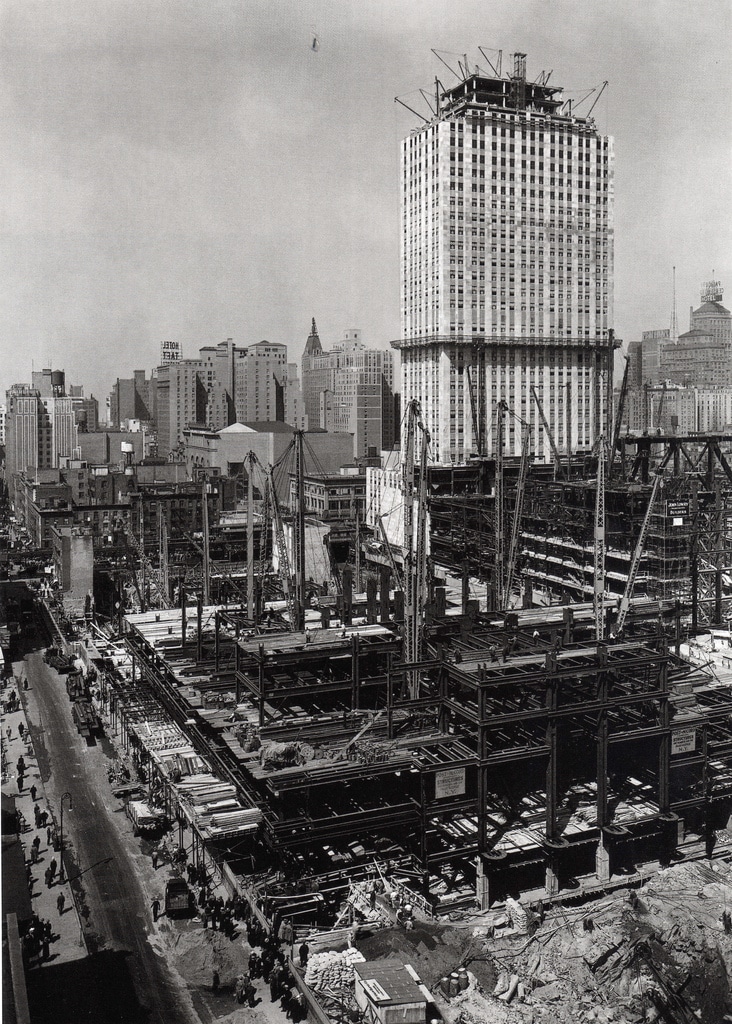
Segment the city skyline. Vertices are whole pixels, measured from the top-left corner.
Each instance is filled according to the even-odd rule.
[[[66,1],[53,5],[10,3],[3,14],[4,119],[10,130],[3,160],[3,222],[2,389],[30,378],[31,364],[62,369],[102,402],[116,377],[156,365],[161,340],[180,340],[185,354],[232,337],[242,347],[266,340],[288,346],[288,359],[299,362],[313,315],[327,348],[349,327],[361,328],[367,346],[384,348],[399,335],[399,144],[420,119],[392,100],[396,94],[416,110],[429,113],[417,89],[455,83],[431,47],[455,68],[466,49],[469,64],[481,59],[477,45],[527,52],[529,80],[556,65],[555,81],[576,101],[592,87],[610,81],[594,112],[600,131],[615,138],[616,170],[615,331],[628,342],[670,322],[674,263],[679,320],[697,299],[701,282],[713,276],[732,289],[729,178],[730,129],[724,106],[730,83],[726,59],[731,11],[720,2],[697,9],[668,3],[499,3],[486,27],[481,5],[368,5],[284,4],[274,16],[265,4],[154,4],[142,15],[132,6],[97,3],[93,20],[81,4]]]

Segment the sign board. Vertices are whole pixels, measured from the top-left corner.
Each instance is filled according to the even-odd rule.
[[[462,795],[465,793],[465,768],[461,768],[438,772],[435,777],[435,799],[440,799]]]
[[[696,728],[683,728],[672,731],[671,751],[672,755],[683,753],[694,753],[696,746]]]
[[[180,342],[176,341],[161,341],[161,365],[182,360],[182,346]]]
[[[666,514],[670,517],[679,517],[688,516],[690,512],[690,504],[689,499],[671,499],[666,501]]]

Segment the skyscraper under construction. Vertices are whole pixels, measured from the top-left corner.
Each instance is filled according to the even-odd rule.
[[[402,141],[401,340],[393,344],[401,350],[403,403],[418,398],[436,462],[460,462],[473,452],[490,452],[495,446],[495,408],[502,399],[515,414],[506,424],[506,451],[518,453],[522,444],[518,417],[531,425],[532,449],[537,455],[548,454],[548,438],[531,391],[534,387],[558,448],[587,449],[607,425],[608,391],[612,383],[613,198],[613,140],[600,134],[591,116],[578,117],[545,72],[534,83],[526,80],[526,55],[516,53],[510,75],[502,75],[500,63],[490,63],[490,73],[461,65],[462,81],[448,90],[437,84],[434,114]]]

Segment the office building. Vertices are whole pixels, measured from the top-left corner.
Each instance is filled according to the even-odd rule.
[[[613,140],[600,134],[592,117],[577,117],[562,99],[562,88],[548,84],[544,72],[535,82],[527,81],[525,55],[516,53],[510,76],[476,70],[453,88],[440,91],[437,112],[403,141],[401,191],[401,340],[393,344],[402,352],[402,402],[418,398],[436,461],[460,462],[473,452],[494,447],[496,404],[503,399],[517,416],[531,424],[534,450],[547,455],[547,440],[530,391],[535,387],[558,446],[590,448],[604,423],[612,380],[613,198]],[[522,432],[514,416],[507,422],[506,451],[519,453]]]
[[[138,420],[144,422],[149,422],[153,420],[153,414],[151,410],[151,381],[146,378],[145,370],[134,370],[132,378],[118,378],[113,386],[109,399],[110,421],[110,426],[118,429],[130,420]]]
[[[395,410],[393,354],[389,351],[366,348],[358,328],[346,331],[342,340],[329,351],[323,350],[314,319],[302,359],[302,386],[310,430],[317,426],[328,431],[349,432],[354,436],[353,452],[354,458],[365,457],[371,449],[390,449],[395,443]]]

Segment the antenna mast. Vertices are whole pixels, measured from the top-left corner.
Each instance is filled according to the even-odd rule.
[[[672,311],[670,325],[670,337],[673,342],[678,341],[678,327],[677,310],[676,295],[675,266],[673,266],[673,292]]]

